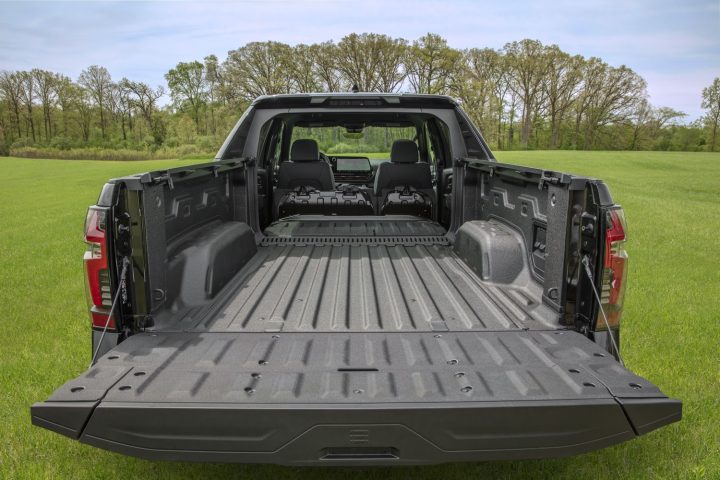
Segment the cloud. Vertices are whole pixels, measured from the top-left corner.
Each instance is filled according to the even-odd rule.
[[[648,83],[648,92],[652,103],[661,106],[669,106],[685,112],[690,121],[702,116],[701,101],[702,90],[713,82],[714,78],[720,74],[717,69],[707,68],[685,72],[664,72],[650,71],[645,73],[645,77]]]

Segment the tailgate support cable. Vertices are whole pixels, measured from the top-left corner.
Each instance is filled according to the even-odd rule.
[[[616,341],[611,329],[605,312],[603,308],[601,299],[595,285],[587,256],[585,256],[581,263],[585,266],[584,270],[589,279],[592,290],[598,302],[598,305],[601,313],[613,348],[618,358],[619,363],[624,367],[625,366],[623,361]]]
[[[108,327],[111,318],[121,294],[122,294],[124,302],[127,299],[126,280],[127,269],[131,261],[127,257],[123,257],[122,268],[117,291],[103,328],[102,333],[92,357],[90,367],[94,365]]]

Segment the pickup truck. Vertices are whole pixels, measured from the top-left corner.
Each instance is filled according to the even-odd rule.
[[[395,465],[568,456],[620,443],[681,419],[681,404],[623,366],[618,347],[627,276],[626,227],[623,212],[602,180],[497,162],[479,132],[453,98],[431,95],[339,93],[278,95],[257,98],[237,123],[212,162],[110,179],[87,214],[85,268],[92,342],[92,363],[88,370],[31,407],[32,423],[93,446],[146,459],[300,465]],[[362,142],[391,145],[391,154],[331,154]]]

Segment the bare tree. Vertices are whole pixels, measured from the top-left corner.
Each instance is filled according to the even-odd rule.
[[[710,151],[714,152],[717,143],[718,129],[720,122],[720,77],[716,77],[711,85],[703,89],[702,94],[702,108],[706,109],[705,123],[707,124],[710,131]]]
[[[167,82],[170,89],[171,96],[177,108],[181,110],[185,110],[185,104],[190,106],[191,115],[195,123],[196,131],[200,132],[200,110],[205,103],[208,96],[207,84],[205,80],[205,76],[204,65],[198,61],[191,62],[179,62],[175,68],[170,70],[165,76]]]
[[[554,150],[558,146],[561,123],[572,106],[579,94],[582,80],[582,71],[583,59],[579,56],[572,56],[560,50],[557,46],[553,45],[547,49],[548,61],[547,77],[543,85],[546,100],[551,132],[549,147]]]
[[[446,94],[450,88],[452,76],[457,69],[461,56],[460,52],[449,47],[446,40],[438,35],[430,33],[413,42],[406,52],[406,56],[404,62],[408,80],[414,93],[439,94]]]
[[[292,62],[291,66],[292,70],[291,74],[293,84],[292,89],[297,92],[315,92],[320,90],[320,80],[315,59],[315,51],[310,45],[300,44],[292,47]]]
[[[132,103],[130,97],[131,92],[122,80],[121,82],[112,85],[110,96],[113,114],[114,113],[120,123],[122,137],[125,142],[127,139],[127,130],[132,131]]]
[[[343,82],[344,82],[342,75],[337,66],[337,57],[338,47],[333,42],[329,41],[318,44],[314,44],[310,46],[314,59],[321,90],[327,92],[337,92],[347,89]]]
[[[205,81],[207,86],[207,93],[211,116],[210,130],[213,135],[216,133],[217,125],[215,117],[215,105],[218,99],[223,97],[222,91],[223,77],[217,57],[214,55],[209,55],[204,58]]]
[[[509,71],[513,78],[513,84],[522,104],[522,127],[520,131],[520,141],[523,147],[527,148],[531,133],[533,116],[540,104],[543,94],[543,82],[549,68],[548,56],[545,47],[537,40],[524,39],[518,42],[508,43],[503,49],[508,62]]]
[[[589,98],[589,107],[586,112],[586,132],[584,148],[589,149],[593,144],[600,127],[613,123],[621,123],[627,120],[640,102],[646,97],[646,82],[632,70],[625,66],[616,68],[612,67],[605,68],[598,78],[599,87],[596,94]]]
[[[36,142],[36,135],[33,114],[33,106],[36,96],[34,79],[31,72],[25,71],[18,72],[20,80],[21,90],[21,98],[26,111],[26,128],[28,128],[33,142]]]
[[[240,48],[229,52],[227,60],[223,64],[231,97],[237,100],[248,102],[259,96],[286,93],[291,92],[291,80],[289,72],[291,71],[291,47],[285,44],[277,42],[251,42]]]
[[[654,108],[647,99],[643,98],[639,102],[628,123],[632,133],[628,149],[631,150],[639,150],[643,145],[644,141],[649,141],[656,137],[663,128],[678,119],[686,116],[686,114],[668,107]]]
[[[8,132],[7,115],[8,103],[4,101],[0,93],[0,155],[6,155],[10,152],[8,148],[10,143],[9,139],[11,136],[11,132]]]
[[[97,65],[93,65],[82,71],[77,82],[84,87],[87,88],[99,110],[101,133],[103,139],[106,139],[106,112],[112,87],[112,79],[110,74],[106,68]]]
[[[74,108],[77,113],[77,123],[81,130],[83,141],[88,142],[90,138],[92,118],[93,114],[92,107],[92,94],[86,89],[78,85],[73,84],[71,95]]]
[[[20,116],[20,112],[22,104],[22,82],[18,73],[4,71],[0,73],[0,91],[5,99],[9,104],[13,117],[13,122],[19,139],[22,135]]]
[[[405,73],[402,68],[407,41],[400,39],[394,39],[385,35],[364,33],[360,35],[354,33],[342,38],[338,44],[337,53],[337,67],[349,83],[356,86],[362,91],[394,92],[401,84],[405,77]]]
[[[164,90],[162,86],[154,89],[145,83],[132,81],[124,78],[120,83],[122,87],[128,92],[128,101],[130,106],[139,110],[149,130],[152,134],[156,145],[160,145],[164,139],[165,129],[161,121],[156,117],[157,103],[158,99],[164,95]]]
[[[491,129],[489,122],[487,130],[490,139],[494,136],[495,144],[501,149],[504,144],[503,127],[506,114],[506,107],[511,106],[509,113],[514,117],[517,95],[513,92],[514,80],[510,74],[506,57],[494,49],[486,48],[482,49],[471,49],[470,62],[475,76],[480,72],[484,72],[486,85],[493,90],[489,108],[494,112],[493,119],[494,124]],[[511,136],[513,119],[510,123]]]
[[[609,66],[596,57],[592,57],[583,63],[582,68],[582,80],[580,93],[574,104],[575,117],[574,126],[573,147],[576,149],[580,148],[580,136],[582,123],[591,107],[595,97],[599,95],[603,87],[603,79]]]
[[[67,137],[68,135],[68,119],[71,115],[73,110],[72,106],[73,94],[73,90],[75,87],[70,78],[58,73],[55,85],[55,92],[57,99],[57,103],[62,113],[62,117],[63,135]]]
[[[483,131],[491,136],[495,136],[494,119],[497,111],[502,116],[503,98],[497,94],[502,90],[498,85],[500,81],[506,83],[506,79],[503,75],[505,65],[499,53],[492,49],[485,49],[470,49],[463,52],[461,60],[455,69],[452,86],[452,93],[461,99],[475,122]],[[496,143],[500,142],[498,129]]]
[[[41,104],[43,115],[43,124],[46,141],[52,137],[52,120],[51,116],[55,101],[57,100],[57,92],[56,88],[58,76],[52,72],[34,68],[31,72],[37,91],[37,96]]]

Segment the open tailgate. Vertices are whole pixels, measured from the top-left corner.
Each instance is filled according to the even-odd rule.
[[[105,355],[84,374],[61,387],[46,401],[32,405],[32,423],[101,448],[150,459],[307,465],[410,464],[565,456],[616,444],[681,419],[681,402],[667,397],[650,382],[631,373],[586,337],[571,331],[484,331],[480,332],[310,333],[147,333],[133,336]]]

